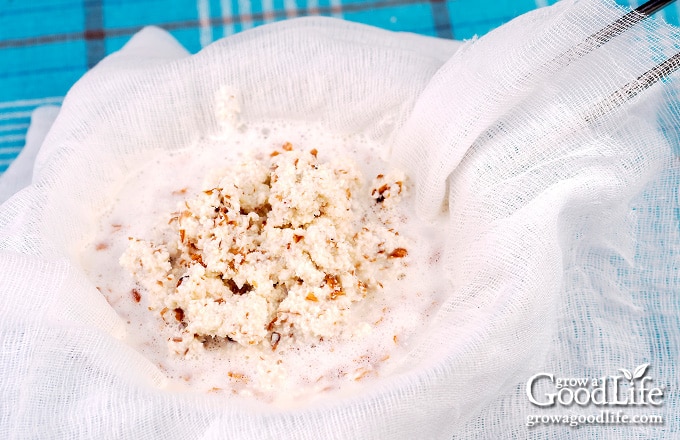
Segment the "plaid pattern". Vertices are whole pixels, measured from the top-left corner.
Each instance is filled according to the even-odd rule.
[[[213,0],[34,0],[28,1],[0,0],[0,174],[4,171],[22,149],[32,110],[39,105],[58,104],[74,82],[106,55],[120,48],[133,34],[146,25],[154,24],[166,29],[193,53],[215,40],[268,22],[309,15],[332,16],[396,31],[406,31],[445,38],[467,39],[475,35],[481,35],[521,14],[556,2],[556,0]],[[670,23],[678,24],[680,5],[673,5],[660,12]],[[634,0],[616,0],[623,5],[635,7],[639,4]]]

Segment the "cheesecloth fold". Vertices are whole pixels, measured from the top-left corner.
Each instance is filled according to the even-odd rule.
[[[673,80],[658,85],[596,120],[585,119],[600,101],[680,48],[678,30],[651,19],[567,66],[556,68],[549,62],[626,12],[609,1],[565,1],[520,17],[481,38],[464,44],[390,32],[326,18],[298,19],[265,26],[223,39],[191,57],[164,31],[148,27],[85,76],[71,89],[40,151],[31,184],[0,205],[0,344],[0,438],[268,439],[299,438],[425,439],[476,438],[671,438],[679,432],[677,355],[680,346],[678,158],[679,105]],[[73,246],[94,227],[92,213],[109,203],[105,195],[147,150],[181,150],[202,135],[217,130],[214,95],[224,85],[238,89],[245,121],[287,120],[317,122],[333,132],[364,134],[385,144],[384,156],[406,170],[416,185],[415,212],[424,220],[447,211],[445,274],[449,284],[448,299],[423,327],[416,347],[396,373],[352,396],[325,398],[297,409],[274,409],[250,401],[168,391],[161,371],[122,341],[127,328],[75,262]],[[660,414],[666,419],[663,425],[525,426],[529,414],[591,414],[596,408],[565,407],[539,408],[529,403],[525,388],[528,377],[543,371],[562,377],[602,377],[649,362],[649,375],[666,389],[661,407],[625,407],[625,411]]]

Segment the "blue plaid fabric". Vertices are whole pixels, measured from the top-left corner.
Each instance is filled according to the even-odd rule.
[[[266,23],[299,16],[314,15],[332,16],[396,31],[406,31],[445,38],[466,39],[483,34],[530,10],[551,4],[557,0],[231,0],[34,0],[28,1],[0,0],[0,174],[4,171],[22,149],[32,110],[42,104],[58,104],[74,82],[106,55],[118,49],[136,32],[146,25],[157,25],[167,30],[193,53],[214,40]],[[676,25],[680,14],[680,5],[673,5],[658,13]],[[618,0],[620,4],[633,7],[639,6],[634,0]]]

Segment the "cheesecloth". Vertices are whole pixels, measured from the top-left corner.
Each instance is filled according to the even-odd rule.
[[[549,62],[626,12],[609,1],[566,1],[529,13],[462,47],[458,43],[389,32],[327,18],[306,18],[268,25],[223,39],[192,57],[160,29],[147,28],[81,79],[69,93],[38,155],[31,184],[0,205],[0,347],[0,438],[271,439],[297,438],[426,439],[475,438],[672,438],[678,435],[678,373],[676,364],[680,346],[678,152],[679,103],[674,82],[660,83],[597,120],[585,120],[597,103],[680,48],[678,30],[652,18],[565,67]],[[131,168],[141,153],[154,149],[179,150],[216,127],[214,95],[224,84],[239,90],[245,121],[280,119],[318,123],[337,133],[362,133],[385,144],[384,156],[405,169],[416,184],[416,213],[425,221],[445,209],[447,217],[445,265],[450,294],[435,316],[423,325],[417,346],[397,372],[352,396],[326,398],[296,409],[274,409],[249,401],[167,391],[163,373],[122,341],[127,327],[74,262],[73,247],[93,226],[92,213],[109,202],[104,195]],[[664,392],[662,405],[617,407],[630,414],[659,414],[665,419],[662,425],[526,425],[528,415],[592,414],[602,409],[592,405],[540,407],[531,404],[525,391],[528,378],[540,371],[567,378],[603,377],[643,364]]]

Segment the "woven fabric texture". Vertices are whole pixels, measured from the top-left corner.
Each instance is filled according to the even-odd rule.
[[[405,31],[444,38],[465,39],[481,35],[528,11],[554,3],[555,0],[257,0],[42,0],[32,1],[0,0],[0,174],[6,169],[22,149],[32,110],[40,105],[61,103],[66,93],[76,80],[105,56],[119,49],[135,33],[147,25],[156,25],[169,31],[185,48],[194,53],[217,39],[263,24],[301,16],[331,16],[395,31]],[[671,23],[678,23],[679,6],[672,6],[658,14]],[[618,0],[619,4],[634,7],[640,3],[633,0]]]
[[[328,18],[306,18],[265,25],[216,42],[193,56],[165,31],[147,27],[121,50],[99,63],[74,85],[58,108],[40,107],[27,138],[28,147],[17,162],[33,171],[33,184],[9,198],[16,186],[1,186],[0,223],[0,347],[0,438],[136,438],[218,439],[222,438],[501,439],[511,438],[606,439],[678,438],[680,430],[678,355],[680,348],[680,166],[680,87],[675,80],[663,81],[605,113],[603,104],[619,89],[679,50],[680,31],[658,19],[649,19],[604,46],[567,64],[561,55],[625,12],[609,0],[567,0],[523,15],[467,43],[421,37]],[[163,371],[125,342],[127,326],[83,272],[77,247],[94,227],[93,214],[113,200],[110,190],[152,150],[177,151],[217,128],[214,96],[225,84],[240,91],[244,121],[293,119],[316,122],[336,133],[361,133],[383,144],[390,160],[405,169],[414,184],[414,213],[425,219],[441,213],[448,216],[441,239],[447,289],[440,306],[427,318],[403,362],[389,375],[348,398],[327,397],[291,410],[253,405],[248,400],[167,390]],[[594,377],[625,390],[660,387],[658,404],[638,404],[650,397],[624,397],[625,403],[610,405],[590,401]],[[618,412],[630,417],[662,417],[662,423],[612,423]],[[531,402],[532,397],[546,403],[551,394],[562,400],[546,407]],[[556,379],[567,379],[567,393],[559,394]],[[587,421],[607,410],[607,422]],[[534,387],[526,387],[534,374],[543,374]],[[36,148],[52,123],[39,152]]]

